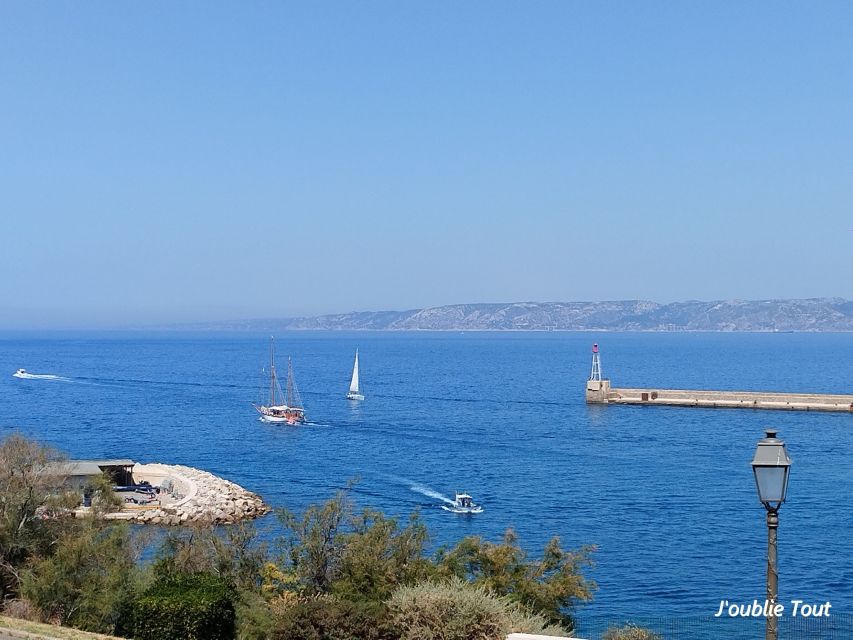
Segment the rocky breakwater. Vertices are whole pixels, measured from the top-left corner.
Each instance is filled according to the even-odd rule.
[[[187,466],[158,464],[137,464],[133,470],[134,482],[148,481],[152,486],[161,488],[153,504],[128,505],[118,516],[136,522],[163,525],[180,525],[192,523],[217,524],[229,524],[258,517],[268,513],[270,509],[257,494],[250,492],[238,485],[207,472]]]

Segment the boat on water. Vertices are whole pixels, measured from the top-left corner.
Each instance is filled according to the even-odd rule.
[[[27,371],[23,368],[19,368],[13,375],[13,377],[21,378],[25,378],[29,375]]]
[[[446,505],[442,505],[443,509],[454,513],[471,514],[483,513],[483,507],[474,503],[473,499],[470,495],[462,493],[456,493],[454,503]]]
[[[300,424],[305,422],[305,413],[294,377],[291,359],[288,357],[288,370],[286,382],[286,392],[282,392],[275,365],[274,342],[271,338],[270,353],[270,369],[269,396],[267,404],[253,405],[260,415],[262,421],[273,423]]]
[[[359,371],[358,350],[356,350],[354,365],[349,390],[346,397],[348,400],[359,401],[364,400],[364,395],[360,393],[359,382]]]

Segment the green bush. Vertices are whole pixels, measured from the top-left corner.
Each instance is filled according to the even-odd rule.
[[[326,595],[299,599],[289,605],[279,614],[271,638],[275,640],[395,640],[400,637],[393,633],[388,618],[388,610],[383,604],[366,601],[352,601]]]
[[[86,521],[78,526],[68,525],[70,530],[58,540],[51,555],[32,559],[23,573],[21,586],[22,594],[42,612],[46,620],[94,632],[114,633],[129,602],[134,597],[134,560],[131,550],[127,526],[103,526],[91,521]]]
[[[564,636],[568,633],[563,627],[552,625],[542,616],[529,613],[519,604],[503,596],[495,595],[484,587],[471,585],[457,577],[446,583],[423,583],[418,585],[399,588],[393,595],[389,603],[392,622],[401,640],[504,640],[508,634],[514,632]]]
[[[137,640],[232,640],[235,636],[235,594],[230,585],[220,578],[209,574],[181,575],[159,580],[135,601],[132,613],[132,636]]]
[[[553,538],[545,547],[541,559],[530,559],[518,542],[517,535],[511,530],[507,530],[501,543],[495,544],[478,537],[466,537],[450,550],[441,552],[438,559],[441,571],[446,575],[454,576],[484,587],[490,592],[511,599],[528,611],[545,617],[551,623],[573,630],[574,622],[571,613],[577,603],[591,600],[595,584],[583,575],[583,569],[591,564],[591,555],[596,547],[588,546],[571,552],[561,549],[559,538]]]
[[[260,593],[247,590],[240,590],[235,603],[236,617],[236,636],[238,640],[268,640],[272,632],[274,621],[274,617],[268,602]]]
[[[661,640],[661,636],[650,631],[634,625],[630,624],[620,628],[611,628],[602,636],[602,640]]]

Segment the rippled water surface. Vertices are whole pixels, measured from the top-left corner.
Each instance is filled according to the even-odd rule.
[[[853,415],[680,408],[586,406],[583,395],[592,341],[601,343],[604,374],[619,386],[853,393],[853,334],[591,334],[549,333],[293,333],[277,335],[281,367],[291,354],[311,425],[292,427],[260,423],[250,403],[260,398],[261,369],[267,358],[267,337],[247,334],[1,336],[0,345],[0,427],[5,434],[14,429],[54,445],[79,458],[121,457],[202,467],[259,493],[271,504],[297,510],[325,498],[357,476],[356,502],[404,516],[419,508],[438,547],[473,533],[496,541],[508,526],[518,531],[524,546],[536,554],[553,534],[568,547],[595,543],[595,601],[580,611],[581,626],[602,617],[712,615],[723,597],[735,602],[763,598],[766,530],[749,463],[762,429],[775,426],[786,441],[795,464],[779,532],[780,596],[833,602],[833,611],[853,612],[853,558],[850,529],[853,524]],[[442,511],[440,495],[451,496],[455,490],[467,491],[486,507],[483,515],[462,516]],[[344,400],[355,348],[359,348],[365,401],[356,405]],[[10,375],[18,368],[65,379],[17,379]]]

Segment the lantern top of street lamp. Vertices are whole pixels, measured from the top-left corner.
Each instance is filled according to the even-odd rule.
[[[777,433],[776,429],[766,429],[766,437],[758,441],[752,464],[760,501],[770,510],[775,511],[785,500],[791,460],[787,453],[785,443],[776,437]]]
[[[791,460],[788,455],[784,441],[778,438],[776,429],[765,429],[766,437],[758,441],[758,446],[752,463],[753,467],[758,466],[790,466]]]

